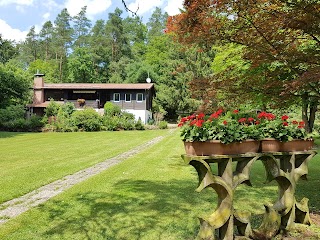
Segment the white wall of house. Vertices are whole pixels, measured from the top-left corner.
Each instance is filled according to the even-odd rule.
[[[137,120],[140,118],[143,123],[146,124],[148,121],[148,119],[152,119],[152,112],[151,112],[147,110],[141,110],[125,109],[127,110],[123,110],[129,113],[132,113],[135,117],[136,121]]]

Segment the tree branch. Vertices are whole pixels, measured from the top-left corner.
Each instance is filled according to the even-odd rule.
[[[122,0],[122,2],[124,6],[126,11],[131,13],[135,16],[137,16],[137,12],[139,9],[139,5],[136,11],[135,12],[131,10],[128,8],[126,3],[125,0]]]

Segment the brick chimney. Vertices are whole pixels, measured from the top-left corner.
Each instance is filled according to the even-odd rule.
[[[45,74],[40,74],[38,71],[37,74],[34,75],[34,88],[33,104],[39,104],[45,102],[44,95],[44,88],[43,90],[44,84],[44,78]]]

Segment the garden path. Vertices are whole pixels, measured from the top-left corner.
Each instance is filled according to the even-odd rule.
[[[39,205],[45,202],[51,198],[59,194],[77,184],[93,176],[98,174],[107,169],[137,154],[160,141],[165,137],[161,136],[155,138],[148,142],[138,146],[128,151],[114,157],[110,158],[91,167],[82,170],[46,185],[39,188],[20,197],[11,200],[4,203],[0,204],[0,225],[6,222],[10,219],[16,217],[21,214],[25,212],[31,208]],[[173,132],[172,129],[169,134]]]

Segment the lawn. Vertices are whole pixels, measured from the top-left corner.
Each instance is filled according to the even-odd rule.
[[[167,131],[160,131],[155,131],[101,132],[55,133],[16,133],[0,132],[0,184],[1,188],[0,195],[0,203],[22,195],[69,174],[76,172],[124,152],[149,140],[157,136],[167,134]]]
[[[194,239],[197,233],[199,224],[197,217],[213,210],[216,204],[216,194],[209,190],[199,193],[194,191],[197,186],[197,174],[193,168],[184,164],[180,157],[184,150],[177,131],[157,144],[96,176],[81,183],[43,204],[0,226],[0,239],[72,239],[147,240],[161,239],[172,240],[183,240]],[[254,165],[251,176],[254,187],[240,186],[236,193],[235,207],[258,214],[263,213],[263,204],[270,204],[277,198],[277,187],[275,183],[265,185],[264,169],[261,163],[257,161]],[[297,195],[298,200],[305,196],[310,199],[309,205],[311,210],[319,212],[320,208],[318,185],[320,181],[319,170],[320,172],[319,155],[310,162],[309,181],[301,181],[298,186]],[[318,235],[314,238],[310,237],[304,239],[319,239],[319,226],[312,226],[307,229]],[[302,239],[301,235],[295,235],[297,239]],[[69,146],[67,141],[64,146]]]

